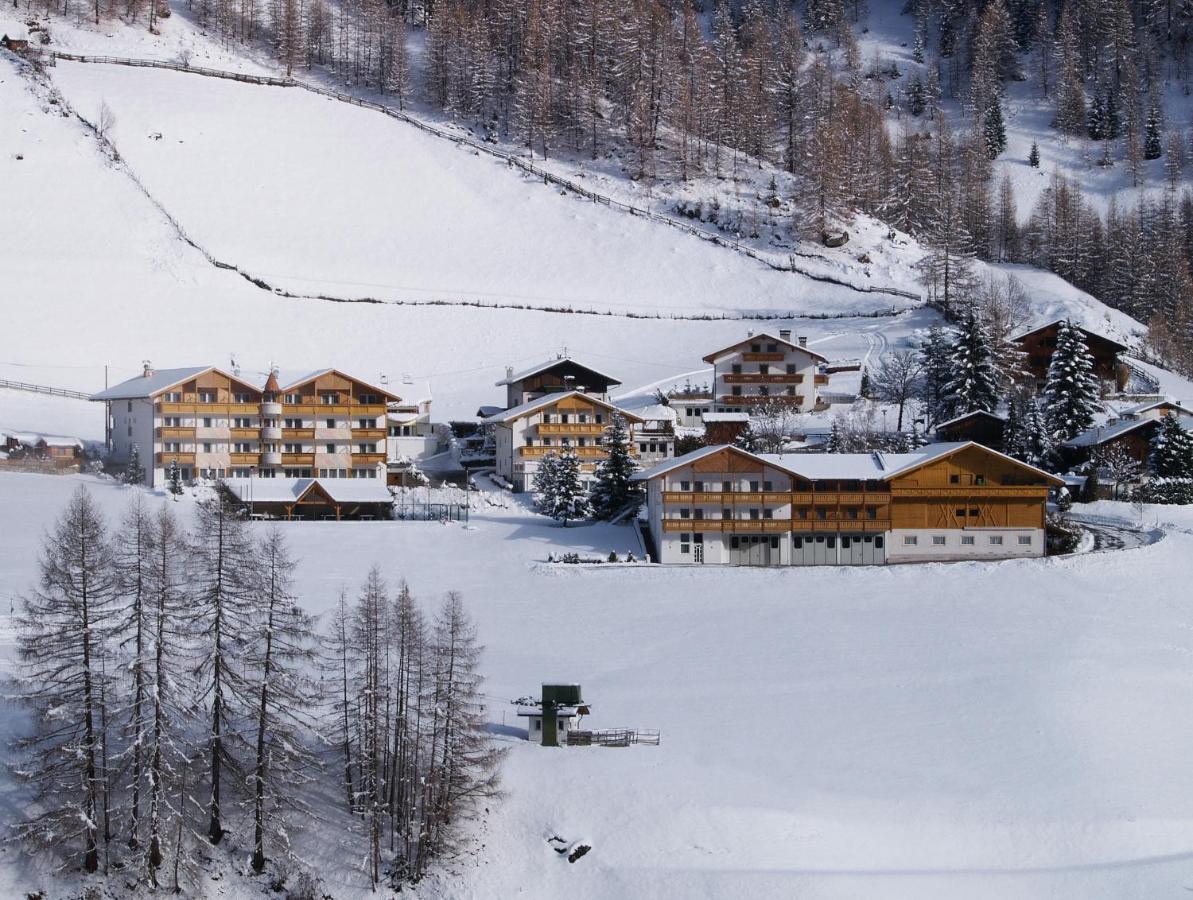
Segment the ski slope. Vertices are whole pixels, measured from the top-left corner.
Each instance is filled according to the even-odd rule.
[[[300,596],[312,611],[327,612],[342,586],[354,591],[374,561],[392,585],[403,577],[428,606],[449,589],[460,589],[480,628],[490,720],[509,753],[504,771],[507,796],[493,806],[475,845],[449,866],[450,874],[415,891],[425,897],[726,898],[1111,898],[1176,896],[1193,883],[1188,811],[1193,795],[1187,748],[1193,743],[1193,621],[1185,591],[1193,536],[1179,530],[1146,549],[1062,559],[837,570],[760,570],[545,566],[548,552],[623,553],[636,543],[631,530],[614,526],[555,527],[500,494],[465,527],[432,523],[295,523],[283,527],[293,546]],[[82,476],[0,475],[0,507],[23,527],[0,543],[0,613],[32,580],[39,535],[78,483],[88,483],[109,516],[118,517],[133,490]],[[594,726],[660,728],[660,747],[543,749],[519,740],[509,699],[534,692],[541,680],[562,678],[582,683]],[[329,835],[302,839],[336,900],[366,896],[367,884]],[[0,889],[6,897],[52,883],[43,871],[0,862]],[[545,844],[551,835],[590,842],[594,851],[571,866]],[[1101,504],[1100,514],[1132,515],[1128,506]],[[19,806],[20,792],[5,788],[8,816]],[[240,898],[235,880],[222,895]]]

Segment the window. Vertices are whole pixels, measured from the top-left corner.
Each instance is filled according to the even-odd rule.
[[[380,399],[379,395],[368,393],[358,395],[357,402],[362,405],[374,405],[380,403]]]
[[[882,549],[884,545],[884,538],[881,536],[876,536],[874,539],[874,545],[876,549]]]
[[[769,481],[763,481],[763,491],[767,492],[771,492],[773,488],[773,482]]]
[[[946,537],[942,535],[934,535],[932,538],[932,542],[934,546],[944,546],[946,543]]]
[[[283,448],[285,453],[292,454],[302,453],[302,448],[301,444],[295,443],[286,443]]]
[[[643,453],[647,452],[647,444],[644,442],[639,442],[639,453]]]
[[[847,513],[849,519],[855,520],[859,518],[859,508],[848,508]]]
[[[765,375],[769,374],[769,365],[765,363],[759,364],[759,370],[760,374]]]
[[[757,353],[761,351],[761,343],[752,343],[751,346],[751,352]]]
[[[301,402],[301,395],[293,393],[284,394],[284,402],[288,404],[297,404]]]
[[[975,544],[975,537],[971,535],[963,535],[961,538],[961,544],[964,546],[971,546]]]
[[[985,485],[986,479],[984,475],[974,475],[974,485]]]
[[[323,405],[336,405],[339,401],[339,395],[336,393],[325,393],[320,395],[320,400]]]
[[[742,390],[740,386],[734,385],[731,392],[733,396],[741,396]]]
[[[253,395],[246,393],[234,393],[234,399],[236,403],[245,404],[253,403],[254,399]]]
[[[843,536],[841,540],[842,549],[850,549],[851,545],[851,538],[847,536]]]
[[[723,508],[721,512],[721,518],[727,520],[732,518],[732,510],[729,508]]]
[[[204,417],[202,420],[202,424],[204,428],[209,428],[213,427],[213,418],[209,417]]]
[[[758,520],[760,517],[760,510],[756,508],[751,508],[749,511],[749,518],[752,520]]]
[[[991,545],[1000,546],[1003,544],[1003,537],[996,535],[994,536],[990,536],[989,541]]]
[[[704,517],[704,509],[694,509],[694,518],[701,521]]]
[[[362,418],[357,420],[357,427],[363,429],[369,429],[377,427],[377,424],[375,419]]]
[[[866,510],[867,518],[872,520],[877,518],[877,507],[867,507]]]
[[[180,448],[181,446],[179,442],[164,442],[163,447],[164,451],[173,453],[180,452]]]
[[[826,509],[822,508],[816,508],[816,515],[817,519],[821,520],[825,520],[827,517],[827,513]]]
[[[213,452],[213,444],[209,442],[205,442],[202,444],[203,452],[208,453]]]
[[[183,401],[183,396],[181,392],[167,392],[164,396],[165,402],[178,403]],[[128,407],[131,412],[131,401],[129,401]]]
[[[239,453],[250,453],[254,452],[253,447],[248,442],[239,442],[234,445],[234,452]]]
[[[959,474],[951,474],[949,477],[949,484],[960,484],[960,478]]]
[[[353,470],[353,477],[358,478],[373,478],[377,477],[377,473],[375,469],[369,468],[357,468]]]
[[[705,489],[703,481],[693,481],[693,490],[696,492],[703,492]]]
[[[686,554],[690,553],[690,540],[691,536],[690,533],[680,533],[680,550],[681,554]]]
[[[975,518],[979,516],[979,510],[976,508],[969,508],[969,516]]]
[[[910,535],[906,535],[903,540],[904,546],[915,546],[918,544],[918,540],[917,536]]]
[[[808,518],[808,510],[805,506],[798,509],[798,518],[805,520]]]
[[[774,518],[773,514],[773,510],[768,508],[763,510],[763,519],[772,519]]]
[[[955,508],[955,516],[958,518],[965,518],[965,508]]]
[[[767,352],[773,353],[778,351],[777,344],[773,343],[767,343]]]
[[[217,403],[217,391],[201,391],[198,392],[198,401],[201,403]]]
[[[680,481],[680,490],[685,492],[690,490],[690,481]]]
[[[1026,535],[1018,536],[1018,545],[1030,545],[1032,542],[1031,536]]]
[[[836,540],[835,536],[830,536],[826,538],[826,544],[828,549],[835,549],[836,544]]]
[[[337,445],[334,443],[327,443],[324,448],[325,452],[332,454],[337,453]]]
[[[283,422],[284,428],[302,428],[302,420],[297,418],[285,418]]]
[[[329,429],[333,429],[337,427],[335,418],[329,418],[325,420],[325,427]]]
[[[802,549],[803,543],[802,537],[793,537],[793,549]]]
[[[795,364],[790,363],[786,365],[786,374],[791,375],[796,374],[796,368]]]
[[[690,508],[680,508],[679,515],[681,519],[686,519],[690,518]]]
[[[237,417],[233,419],[233,427],[240,428],[249,428],[254,427],[251,420],[247,417]]]
[[[741,374],[742,370],[742,366],[739,364],[733,364],[731,367],[731,374]]]
[[[752,492],[757,492],[759,489],[759,482],[755,480],[749,481],[749,490]]]
[[[732,483],[729,481],[722,481],[722,491],[727,493],[733,491]]]

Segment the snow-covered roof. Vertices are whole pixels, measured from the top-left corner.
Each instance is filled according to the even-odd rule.
[[[632,476],[633,480],[644,481],[726,449],[745,455],[809,481],[826,480],[888,480],[969,447],[979,447],[985,451],[1029,469],[1057,483],[1056,476],[971,441],[934,443],[910,452],[902,453],[811,453],[755,454],[727,445],[709,446],[658,464]]]
[[[487,419],[494,417],[501,413],[505,412],[506,408],[498,405],[481,405],[478,409],[476,414],[478,418]]]
[[[750,418],[749,414],[744,412],[711,412],[703,415],[702,420],[706,423],[732,423],[749,422]]]
[[[955,417],[943,422],[937,423],[935,427],[938,430],[974,417],[986,417],[1004,423],[1006,422],[1005,417],[995,413],[982,410],[974,410]]]
[[[657,403],[635,408],[633,414],[647,421],[675,422],[677,415],[675,411],[666,405]],[[623,412],[628,411],[623,409]]]
[[[544,714],[541,707],[518,707],[517,712],[517,716],[530,717],[540,717]],[[557,718],[572,718],[576,717],[578,713],[576,707],[561,707],[556,707],[555,714]]]
[[[329,374],[335,374],[352,381],[357,382],[393,400],[405,399],[391,390],[387,387],[383,387],[335,368],[330,367],[306,372],[296,371],[279,371],[278,378],[281,385],[281,391],[285,392],[309,383],[319,377]]]
[[[76,447],[81,449],[85,446],[82,440],[72,436],[52,435],[35,432],[16,431],[2,430],[0,434],[0,439],[9,438],[26,447],[33,447],[41,443],[53,447]]]
[[[38,443],[43,443],[47,446],[52,447],[75,447],[81,450],[84,446],[83,440],[73,437],[53,435],[43,435],[38,439]]]
[[[511,384],[548,370],[563,363],[569,363],[584,369],[605,379],[611,384],[620,385],[620,380],[575,359],[569,356],[562,356],[544,361],[529,368],[516,373],[497,382],[496,386],[503,386]]]
[[[223,483],[240,501],[294,503],[317,484],[334,502],[353,503],[391,503],[393,498],[383,479],[365,478],[339,479],[288,478],[228,478]]]
[[[1193,415],[1193,411],[1184,406],[1177,400],[1169,395],[1165,397],[1136,405],[1121,410],[1120,414],[1124,416],[1136,416],[1142,413],[1159,408],[1169,408]]]
[[[801,351],[822,362],[829,362],[826,357],[809,348],[779,337],[768,332],[757,332],[703,357],[703,361],[711,363],[725,354],[745,344],[762,341],[769,341],[784,345],[793,350]]]
[[[551,393],[487,417],[482,420],[486,424],[504,423],[523,417],[567,398],[581,397],[596,405],[609,410],[619,412],[628,420],[640,422],[644,419],[638,414],[630,412],[582,391],[570,391],[561,393]]]
[[[1013,335],[1010,340],[1016,342],[1021,341],[1027,337],[1061,324],[1067,320],[1063,318],[1053,319],[1053,320],[1034,325],[1028,328],[1021,330]],[[1114,345],[1123,350],[1129,349],[1126,345],[1102,333],[1097,332],[1085,327],[1077,322],[1069,320],[1071,324],[1087,335],[1094,337]]]
[[[1146,426],[1153,426],[1157,425],[1157,420],[1146,418],[1124,418],[1109,424],[1100,425],[1089,429],[1062,443],[1061,446],[1077,448],[1090,447],[1095,447]]]
[[[156,395],[190,379],[213,370],[221,371],[212,366],[193,367],[153,370],[147,375],[136,376],[91,396],[91,400],[95,401],[148,398]],[[220,372],[231,378],[231,374]]]

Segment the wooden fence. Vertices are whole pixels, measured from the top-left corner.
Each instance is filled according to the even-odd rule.
[[[592,746],[627,747],[632,744],[659,745],[661,739],[659,730],[627,729],[607,729],[595,731],[574,731],[567,733],[567,746]]]
[[[167,61],[108,56],[101,56],[54,52],[53,58],[75,62],[157,68],[266,86],[293,87],[386,115],[434,136],[502,160],[509,165],[590,201],[671,227],[711,243],[743,254],[775,270],[795,273],[818,282],[833,284],[859,292],[895,296],[919,301],[923,298],[917,293],[887,286],[861,285],[821,273],[812,272],[797,266],[793,253],[783,260],[748,246],[735,239],[716,234],[664,214],[634,206],[598,193],[548,171],[519,156],[431,124],[393,107],[346,93],[310,84],[293,78],[253,75]]]
[[[5,388],[22,391],[83,400],[88,400],[90,395],[82,392],[29,383],[18,382],[0,379],[0,388]]]

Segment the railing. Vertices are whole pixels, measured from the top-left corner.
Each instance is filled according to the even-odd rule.
[[[159,464],[166,465],[176,462],[180,465],[195,465],[195,453],[162,452],[157,454]]]
[[[722,380],[727,384],[793,384],[802,383],[804,375],[781,373],[777,374],[763,373],[727,373],[722,376]]]
[[[157,428],[157,436],[162,439],[169,440],[184,439],[194,441],[196,433],[196,427],[163,427]]]
[[[351,456],[353,465],[375,465],[387,462],[387,454],[383,453],[354,453]]]
[[[661,739],[660,730],[646,729],[607,729],[596,731],[572,731],[567,733],[567,746],[592,746],[627,747],[633,744],[641,744],[659,746]]]
[[[785,357],[784,352],[745,352],[742,357],[744,362],[775,362],[782,361]]]
[[[387,433],[386,429],[369,428],[352,428],[351,433],[352,439],[367,440],[381,440],[387,437]]]
[[[804,397],[800,395],[789,395],[783,394],[771,395],[754,394],[750,395],[721,395],[717,401],[726,405],[763,405],[767,404],[800,405],[804,402]]]
[[[542,422],[537,425],[538,433],[545,435],[602,435],[607,426],[600,423],[570,423]]]
[[[283,439],[296,441],[307,440],[313,440],[315,436],[315,430],[312,428],[283,428]]]
[[[712,244],[730,249],[756,260],[774,270],[792,272],[818,282],[834,284],[862,293],[885,294],[920,301],[923,295],[892,287],[858,284],[797,266],[792,253],[782,260],[729,238],[664,214],[634,206],[598,193],[546,170],[519,156],[490,145],[427,123],[405,112],[383,104],[289,78],[252,75],[166,61],[53,52],[51,58],[84,63],[108,64],[162,69],[259,85],[297,88],[380,113],[410,125],[424,132],[499,159],[535,177],[596,203],[675,228]]]
[[[260,429],[256,428],[232,427],[229,432],[232,440],[258,440],[260,436]]]
[[[230,456],[230,464],[234,466],[254,466],[258,464],[259,460],[259,454],[255,453],[232,453]]]
[[[313,467],[314,463],[314,455],[305,453],[282,453],[282,465],[289,466]]]
[[[0,388],[6,388],[10,389],[75,399],[90,400],[90,395],[82,392],[41,385],[0,379]]]
[[[837,518],[815,519],[684,519],[668,518],[662,520],[663,532],[718,532],[742,534],[802,532],[832,533],[877,532],[887,531],[890,527],[890,519],[855,519]]]
[[[518,448],[519,454],[524,457],[535,458],[542,457],[550,453],[559,453],[563,451],[571,451],[578,457],[582,459],[601,459],[607,455],[603,447],[575,447],[553,446],[523,446]]]

